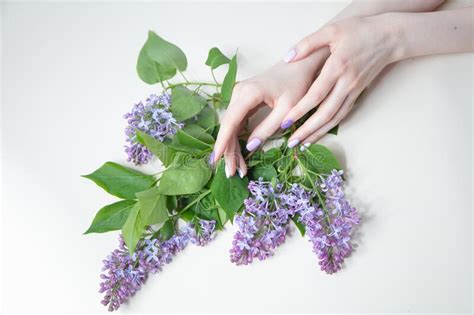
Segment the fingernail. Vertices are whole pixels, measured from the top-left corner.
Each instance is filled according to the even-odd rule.
[[[299,144],[299,140],[298,139],[294,139],[290,141],[289,140],[288,147],[291,148],[292,148]]]
[[[247,143],[246,148],[248,151],[252,151],[256,149],[262,142],[260,139],[256,138],[253,139]]]
[[[290,127],[293,123],[294,122],[290,119],[285,121],[281,124],[281,129],[286,129]]]
[[[244,173],[243,173],[242,169],[238,168],[238,173],[240,178],[243,178],[244,177]]]
[[[229,168],[226,164],[225,167],[225,173],[227,178],[230,178],[231,177],[230,173],[231,173]]]
[[[306,142],[304,145],[305,148],[307,148],[312,144],[310,142]]]
[[[287,54],[284,59],[284,62],[288,63],[292,60],[293,60],[296,55],[296,53],[295,49],[291,48],[293,49],[290,49],[287,53]]]
[[[305,151],[306,147],[303,145],[300,146],[300,151],[303,151],[301,152]]]
[[[208,161],[208,163],[212,166],[214,164],[215,152],[213,151],[210,155]]]

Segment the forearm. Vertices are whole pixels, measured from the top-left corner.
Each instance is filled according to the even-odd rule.
[[[370,16],[390,12],[425,12],[434,10],[446,1],[444,0],[400,0],[378,1],[354,1],[345,8],[338,14],[334,18],[329,21],[329,23],[346,18],[356,16]]]
[[[474,51],[473,22],[474,7],[454,10],[415,14],[407,13],[393,13],[381,15],[381,22],[395,38],[399,43],[395,56],[395,60],[399,60],[417,56],[437,54],[454,53],[470,52]]]

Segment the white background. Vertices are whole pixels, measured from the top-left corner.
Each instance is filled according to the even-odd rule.
[[[108,160],[125,162],[123,147],[125,122],[121,117],[133,104],[158,89],[140,82],[135,72],[135,61],[149,28],[182,47],[189,59],[188,78],[210,80],[205,61],[209,47],[217,46],[230,55],[239,47],[239,80],[255,74],[278,60],[295,41],[317,28],[343,8],[346,3],[184,3],[162,3],[2,4],[2,164],[3,312],[104,312],[97,290],[102,259],[117,245],[115,233],[82,236],[99,207],[117,200],[78,175],[89,173]],[[472,54],[411,59],[397,64],[378,78],[342,125],[338,136],[328,136],[323,140],[342,160],[348,175],[349,195],[364,217],[359,246],[340,273],[329,277],[320,271],[308,242],[295,233],[271,260],[237,268],[229,262],[228,256],[233,230],[231,226],[206,248],[190,247],[160,274],[152,276],[142,290],[121,311],[127,312],[470,312],[472,300],[472,102],[473,64]]]

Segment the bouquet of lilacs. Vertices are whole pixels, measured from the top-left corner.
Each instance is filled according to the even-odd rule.
[[[244,152],[249,168],[248,177],[226,177],[223,160],[214,167],[208,162],[219,128],[218,111],[224,111],[231,98],[237,71],[237,57],[228,58],[217,48],[210,49],[206,63],[210,68],[214,82],[191,82],[183,73],[187,67],[187,58],[180,48],[150,31],[137,60],[137,71],[140,78],[148,84],[159,84],[161,91],[134,105],[130,112],[123,115],[127,122],[125,151],[129,161],[138,167],[158,158],[163,166],[157,174],[149,175],[113,162],[108,162],[92,173],[83,177],[93,181],[107,192],[121,199],[99,210],[86,234],[120,231],[118,247],[104,261],[100,291],[104,296],[102,302],[111,311],[116,310],[142,286],[150,274],[158,272],[189,244],[203,246],[210,242],[229,220],[239,227],[230,246],[230,261],[238,265],[247,265],[256,259],[263,260],[272,255],[278,246],[282,245],[294,225],[310,241],[322,270],[329,274],[339,271],[344,260],[352,251],[351,235],[359,220],[357,212],[345,198],[341,166],[331,151],[321,145],[290,149],[285,144],[291,130],[278,135],[282,144],[266,151]],[[224,65],[228,69],[222,83],[217,80],[214,70]],[[184,79],[180,82],[171,82],[178,73]]]

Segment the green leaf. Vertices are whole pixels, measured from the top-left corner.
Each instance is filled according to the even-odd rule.
[[[214,93],[212,96],[212,104],[215,109],[224,109],[226,108],[226,104],[223,103],[223,99],[221,93]]]
[[[248,178],[241,179],[239,176],[234,176],[230,178],[226,177],[224,169],[224,163],[222,160],[218,166],[210,188],[213,196],[225,212],[228,218],[232,221],[235,213],[242,205],[244,200],[248,197],[249,193],[247,188],[248,184]]]
[[[221,223],[222,226],[226,226],[225,225],[227,221],[227,217],[226,212],[221,208],[216,209],[218,210],[219,219]]]
[[[99,186],[109,193],[123,199],[136,199],[135,193],[145,190],[151,187],[156,181],[153,176],[143,174],[137,171],[125,167],[113,162],[106,162],[105,164],[91,174],[82,176],[95,182]]]
[[[178,205],[177,198],[176,196],[165,196],[167,197],[166,202],[166,206],[168,210],[169,211],[171,212],[176,209]]]
[[[131,255],[132,255],[139,240],[141,239],[146,226],[163,222],[168,221],[168,214],[166,206],[166,197],[158,193],[157,187],[150,188],[152,189],[137,193],[138,201],[132,209],[125,223],[122,228],[122,235]]]
[[[212,134],[214,127],[218,124],[217,115],[216,111],[211,107],[209,106],[205,106],[202,110],[197,116],[197,120],[194,122],[198,125],[203,128],[204,128],[207,133]]]
[[[298,214],[294,216],[291,219],[300,232],[300,233],[304,238],[306,227],[305,229],[305,225],[298,221],[299,216]]]
[[[191,208],[194,213],[200,218],[208,220],[212,220],[216,221],[218,227],[223,228],[223,224],[219,215],[217,206],[216,206],[214,197],[210,193],[201,199]],[[197,197],[190,200],[192,201],[200,196],[196,196]]]
[[[142,223],[142,220],[138,203],[132,208],[132,209],[125,223],[122,228],[122,235],[127,246],[129,250],[130,255],[132,255],[140,238],[141,238],[144,231],[145,227]]]
[[[280,157],[282,153],[280,149],[278,148],[273,148],[269,150],[262,153],[262,160],[263,160],[265,164],[271,163],[273,162]]]
[[[149,84],[154,84],[162,81],[167,80],[175,76],[176,72],[176,68],[172,67],[165,67],[154,61],[149,57],[148,50],[149,44],[148,39],[140,51],[136,67],[137,73],[141,80]]]
[[[338,170],[342,169],[340,164],[335,156],[329,149],[322,145],[317,144],[313,144],[304,151],[301,158],[301,162],[308,168],[314,172],[320,174],[328,174],[334,169]]]
[[[159,193],[166,195],[175,195],[192,194],[197,192],[205,186],[209,180],[212,174],[212,172],[207,163],[201,159],[192,158],[188,155],[183,163],[174,163],[165,171],[163,173],[160,179],[159,188]]]
[[[173,44],[165,40],[152,31],[148,32],[147,48],[148,56],[154,61],[160,65],[167,69],[172,68],[177,69],[180,71],[185,71],[187,67],[187,61],[186,57],[184,53],[180,48]]]
[[[172,219],[168,220],[167,220],[160,229],[158,233],[159,236],[161,240],[167,240],[171,238],[174,235],[175,231],[175,224],[174,220],[170,220]]]
[[[130,200],[122,200],[106,206],[100,209],[96,215],[91,225],[88,229],[84,234],[95,233],[102,233],[111,231],[120,230],[126,221],[131,210],[136,203],[136,201]]]
[[[164,222],[168,219],[168,213],[166,205],[166,196],[159,193],[158,187],[154,187],[150,189],[136,194],[137,195],[141,216],[143,226],[156,224]]]
[[[221,90],[222,97],[225,102],[230,102],[232,94],[232,91],[236,80],[237,68],[237,55],[234,55],[229,64],[229,68],[227,73],[224,79]]]
[[[194,219],[195,213],[192,211],[186,211],[182,213],[179,214],[180,218],[187,222],[189,222]]]
[[[262,177],[264,181],[271,181],[273,177],[274,178],[277,177],[277,173],[275,169],[272,165],[266,164],[268,165],[258,165],[252,168],[251,169],[251,177],[252,179],[257,180],[261,177]]]
[[[185,145],[180,143],[179,139],[176,136],[171,139],[173,140],[165,140],[164,142],[167,146],[177,152],[176,153],[176,154],[181,153],[186,153],[191,154],[196,156],[201,154],[202,152],[201,150],[196,148]]]
[[[176,86],[172,88],[172,98],[171,111],[174,117],[178,121],[183,121],[192,117],[198,114],[207,105],[206,99],[199,95],[196,91],[192,91],[187,88],[183,86]]]
[[[176,136],[179,140],[180,144],[199,149],[200,150],[205,150],[213,147],[210,145],[214,142],[214,138],[206,132],[206,130],[201,127],[197,125],[187,125],[182,129],[178,131]]]
[[[336,125],[336,126],[332,128],[332,129],[327,132],[330,134],[337,135],[338,133],[338,131],[339,125]]]
[[[207,59],[205,63],[206,65],[210,66],[212,70],[213,70],[220,66],[224,64],[228,64],[231,60],[223,54],[217,47],[212,47],[209,51]]]
[[[176,153],[176,151],[169,147],[164,143],[156,139],[141,131],[137,130],[136,133],[136,138],[138,142],[146,146],[153,154],[159,158],[163,165],[167,167],[172,161]]]

